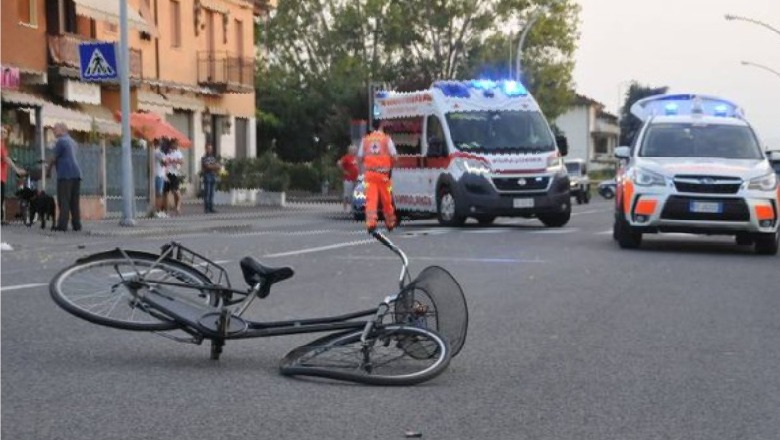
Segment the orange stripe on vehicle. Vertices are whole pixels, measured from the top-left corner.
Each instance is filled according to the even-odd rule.
[[[623,195],[622,199],[624,212],[626,215],[630,214],[630,209],[633,197],[634,187],[633,183],[629,179],[625,179],[623,183]]]
[[[755,208],[756,216],[758,220],[775,220],[774,208],[770,205],[756,205]]]
[[[655,211],[657,204],[657,200],[653,199],[640,199],[637,204],[635,210],[635,214],[640,215],[648,215],[646,216],[652,215]]]

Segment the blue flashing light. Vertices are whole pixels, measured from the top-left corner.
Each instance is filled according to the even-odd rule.
[[[714,115],[717,116],[727,116],[728,114],[728,110],[729,110],[728,106],[724,104],[721,104],[714,107]]]
[[[516,81],[508,81],[503,82],[503,90],[506,95],[511,97],[518,96],[527,95],[528,93],[527,89],[520,83]]]
[[[673,103],[670,103],[665,105],[664,110],[666,115],[677,115],[678,113],[679,108],[677,104]]]
[[[436,82],[433,87],[441,90],[444,95],[449,97],[464,98],[470,98],[470,93],[468,89],[464,84],[457,82]]]
[[[388,93],[385,91],[379,91],[375,93],[376,98],[380,98],[380,99],[388,97]]]
[[[490,90],[495,88],[496,87],[496,83],[494,81],[486,79],[482,79],[478,80],[475,80],[471,81],[471,87],[478,89],[485,90]]]

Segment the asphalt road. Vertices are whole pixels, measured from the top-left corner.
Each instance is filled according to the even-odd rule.
[[[286,378],[277,373],[278,360],[290,349],[315,337],[308,335],[230,342],[219,362],[208,360],[208,346],[183,345],[153,335],[103,328],[72,317],[52,303],[46,285],[55,272],[80,255],[118,245],[152,251],[166,241],[162,236],[66,236],[38,241],[2,255],[2,438],[15,439],[402,439],[406,431],[419,431],[425,439],[707,439],[776,440],[780,435],[780,307],[778,257],[762,257],[732,244],[733,239],[684,236],[650,236],[638,251],[620,250],[611,238],[610,204],[601,201],[576,208],[571,223],[562,229],[544,229],[538,221],[503,219],[491,228],[442,229],[433,222],[407,222],[392,237],[411,257],[413,273],[432,263],[448,268],[463,285],[469,302],[470,324],[466,346],[441,377],[415,387],[385,388]],[[367,239],[359,224],[349,221],[332,206],[323,205],[245,221],[242,227],[178,234],[174,226],[170,236],[226,265],[235,284],[242,283],[237,262],[243,255],[254,255],[271,265],[293,265],[297,276],[274,287],[269,298],[254,303],[251,318],[271,320],[334,314],[371,307],[396,287],[399,267],[393,253]]]

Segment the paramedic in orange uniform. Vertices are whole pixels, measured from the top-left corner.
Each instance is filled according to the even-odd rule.
[[[390,175],[397,157],[397,151],[391,138],[383,132],[379,120],[374,120],[372,125],[374,130],[363,138],[358,154],[358,158],[361,162],[364,173],[364,181],[366,201],[365,205],[366,223],[367,229],[371,232],[376,228],[378,219],[378,204],[381,200],[385,223],[389,231],[396,227],[396,219],[391,193],[392,183]]]

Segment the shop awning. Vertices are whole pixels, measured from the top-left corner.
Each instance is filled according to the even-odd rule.
[[[46,101],[33,95],[22,92],[10,90],[3,90],[0,94],[3,103],[11,104],[26,107],[43,107],[46,103]]]
[[[119,25],[120,23],[120,0],[74,0],[76,7],[76,14],[82,16],[101,21],[105,21]],[[145,19],[140,16],[139,12],[128,6],[128,25],[133,28],[146,32],[153,33],[153,28]]]
[[[130,115],[130,125],[135,135],[149,141],[165,138],[175,139],[180,147],[184,148],[188,148],[192,146],[192,141],[172,125],[163,119],[160,115],[153,113],[135,112]],[[117,111],[116,116],[117,120],[121,120],[121,115]]]

